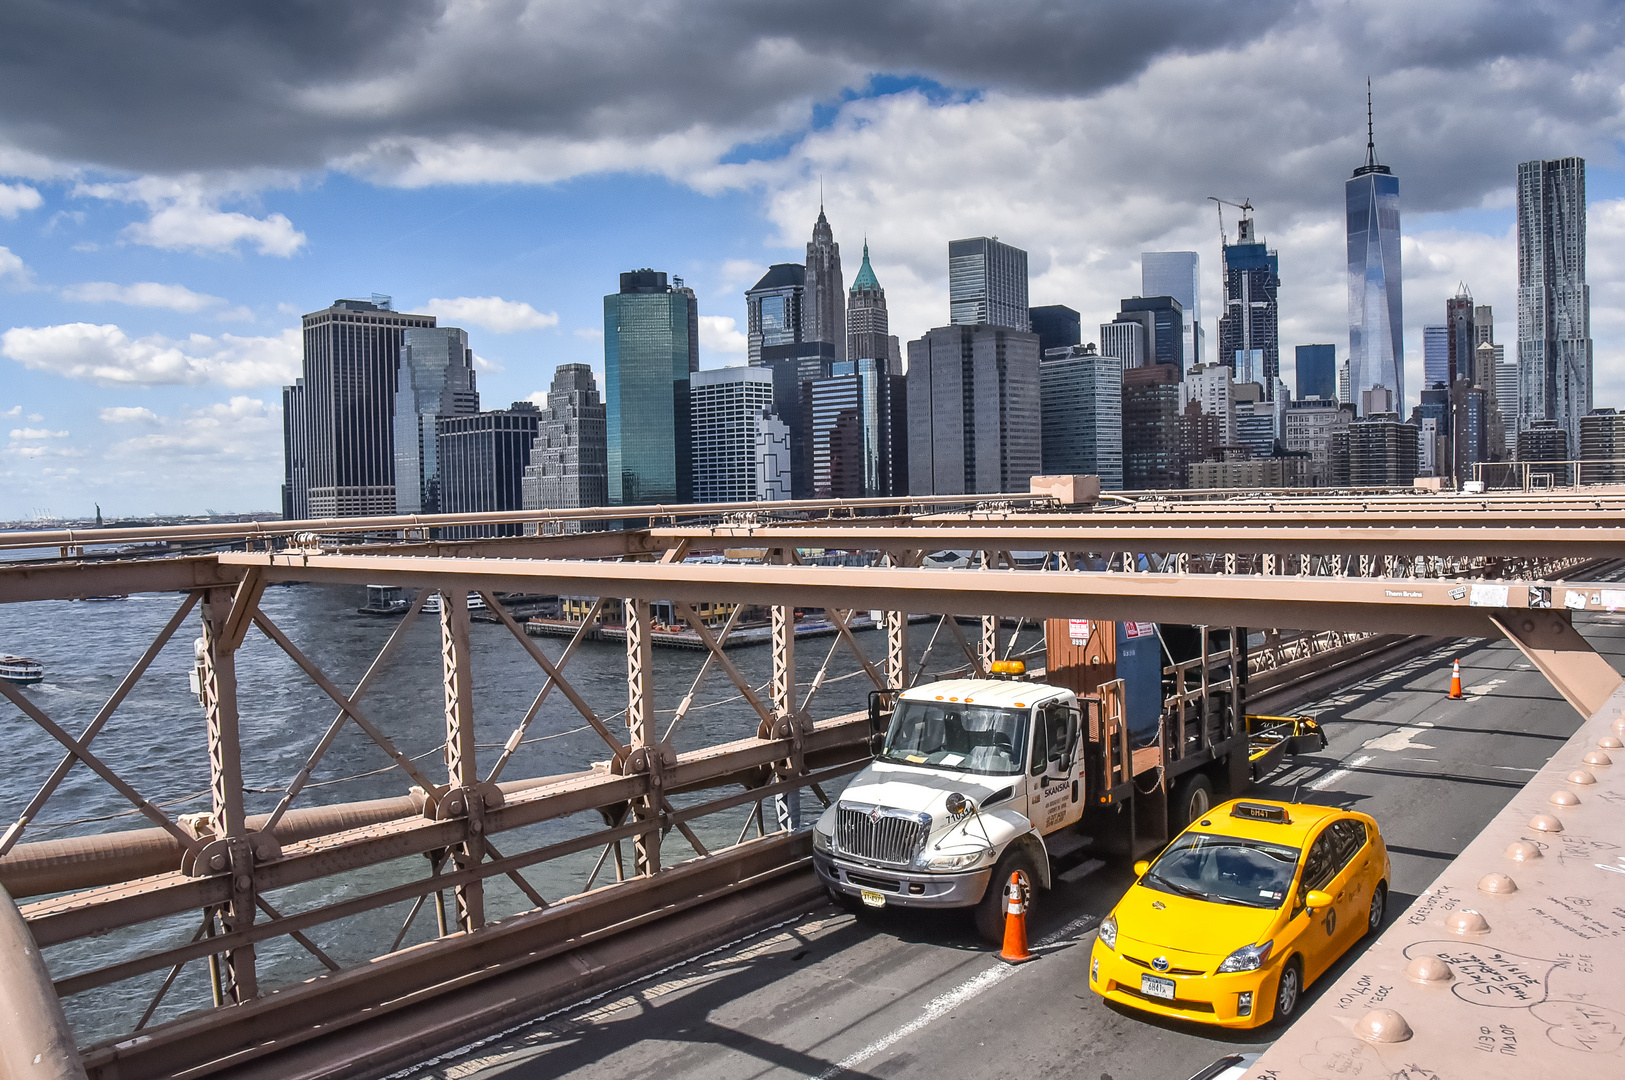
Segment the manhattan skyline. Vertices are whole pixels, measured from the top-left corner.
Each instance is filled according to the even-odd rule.
[[[1519,161],[1586,156],[1596,404],[1625,402],[1625,181],[1616,146],[1625,125],[1618,102],[1580,97],[1569,74],[1618,86],[1623,63],[1604,24],[1592,47],[1528,15],[1485,9],[1445,38],[1422,17],[1359,4],[1336,17],[1264,6],[1253,20],[1227,20],[1173,3],[1177,40],[1122,48],[1128,9],[1077,10],[1057,34],[1024,8],[997,28],[902,5],[885,41],[849,39],[822,26],[718,14],[712,74],[676,74],[700,40],[679,26],[669,39],[613,39],[642,74],[619,87],[588,79],[578,100],[566,78],[614,29],[589,11],[541,45],[499,4],[450,28],[416,7],[324,29],[334,44],[382,41],[298,70],[289,64],[313,28],[237,25],[235,43],[88,15],[74,44],[50,33],[46,14],[1,30],[40,45],[0,70],[16,108],[0,124],[0,393],[0,517],[164,512],[275,509],[281,473],[280,386],[298,373],[298,318],[343,297],[392,293],[396,306],[468,330],[482,390],[497,404],[545,393],[558,363],[588,362],[603,381],[602,299],[625,268],[652,265],[684,278],[699,296],[701,367],[744,364],[744,291],[775,262],[801,261],[819,197],[850,259],[867,235],[896,334],[905,342],[946,321],[948,241],[986,234],[1031,252],[1031,303],[1070,305],[1092,329],[1140,290],[1140,251],[1196,251],[1202,259],[1203,334],[1217,340],[1219,237],[1207,194],[1253,202],[1258,229],[1281,254],[1281,376],[1291,385],[1293,345],[1347,340],[1342,183],[1365,150],[1364,77],[1372,75],[1386,162],[1404,177],[1405,386],[1421,386],[1422,331],[1462,280],[1501,316],[1500,340],[1516,340],[1515,182]],[[212,40],[235,62],[204,66],[171,89],[162,70]],[[431,44],[490,73],[480,97],[459,90]],[[789,42],[794,58],[758,71],[748,60],[769,40]],[[66,72],[100,65],[110,79],[52,95]],[[271,124],[255,105],[279,79],[286,122]],[[974,61],[933,43],[975,34],[987,47]],[[1485,80],[1493,64],[1518,74],[1503,84]],[[403,65],[402,82],[381,75],[390,56]],[[1135,125],[1155,117],[1156,147]],[[122,96],[112,75],[143,91]],[[646,89],[671,80],[667,101]],[[1317,48],[1315,68],[1293,56]]]

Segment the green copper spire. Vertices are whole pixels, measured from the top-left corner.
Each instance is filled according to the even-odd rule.
[[[880,287],[870,264],[867,243],[865,239],[861,267],[852,284],[850,291],[871,290],[879,291]]]

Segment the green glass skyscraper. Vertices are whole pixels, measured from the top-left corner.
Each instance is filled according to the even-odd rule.
[[[642,505],[691,501],[691,472],[690,373],[698,368],[697,307],[694,293],[675,278],[669,285],[666,273],[645,269],[620,274],[620,292],[605,296],[605,402],[607,429],[608,491],[610,505]]]

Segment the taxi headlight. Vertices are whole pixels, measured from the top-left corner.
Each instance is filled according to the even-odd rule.
[[[1268,960],[1273,946],[1273,940],[1261,944],[1245,946],[1232,952],[1217,968],[1217,973],[1231,973],[1257,970]]]
[[[1117,921],[1113,913],[1105,918],[1099,926],[1097,933],[1098,939],[1110,949],[1115,950],[1118,930]]]

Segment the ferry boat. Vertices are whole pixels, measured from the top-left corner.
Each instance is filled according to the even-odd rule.
[[[21,684],[41,683],[44,677],[43,665],[35,659],[4,654],[0,659],[0,679]]]
[[[366,586],[367,592],[366,604],[356,609],[359,614],[385,616],[403,614],[409,609],[410,603],[405,597],[401,586],[370,584]]]
[[[437,592],[432,592],[424,604],[423,611],[430,614],[439,614],[442,609],[441,593]],[[470,612],[485,610],[486,606],[483,600],[477,592],[470,591],[467,596],[467,606]]]

